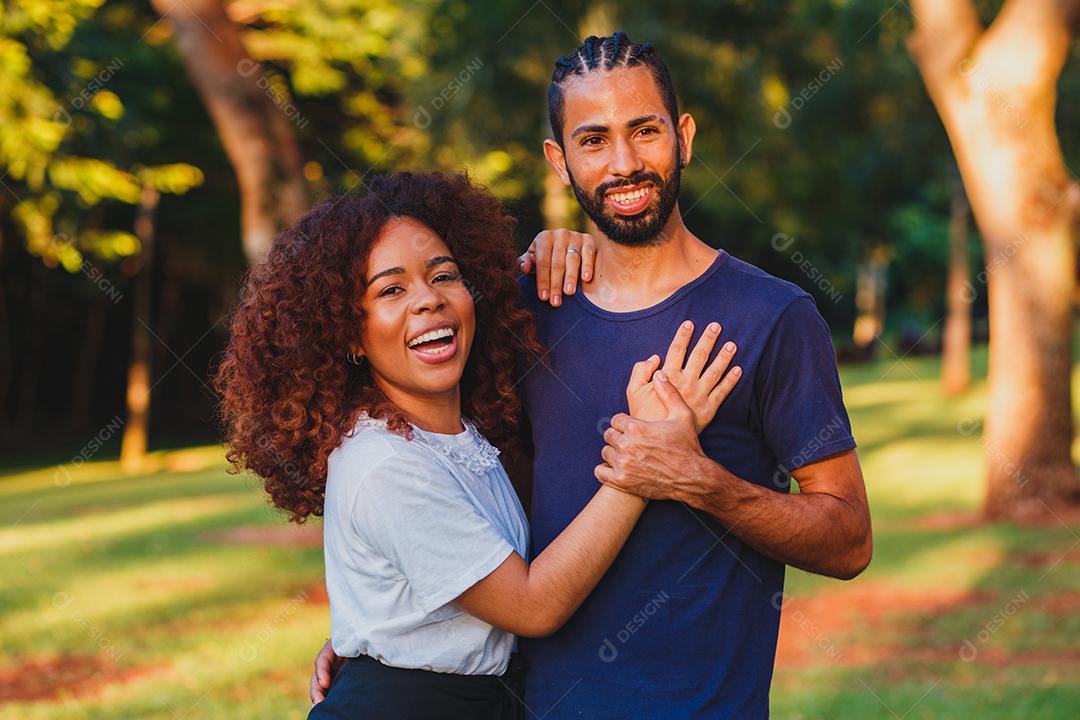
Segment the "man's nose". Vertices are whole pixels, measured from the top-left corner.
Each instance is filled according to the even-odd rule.
[[[614,152],[609,167],[610,174],[619,176],[629,176],[644,169],[642,161],[632,143],[625,139],[616,139],[614,147]]]

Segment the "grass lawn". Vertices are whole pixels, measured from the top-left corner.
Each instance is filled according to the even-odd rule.
[[[304,717],[310,660],[328,632],[318,524],[303,532],[287,526],[281,515],[268,508],[254,479],[226,475],[219,447],[154,454],[151,473],[124,478],[113,461],[25,470],[0,476],[0,720],[72,718],[273,718]],[[982,418],[986,387],[980,382],[963,398],[947,400],[938,392],[936,359],[908,358],[843,369],[843,380],[873,508],[876,546],[874,563],[858,580],[846,584],[790,570],[772,702],[774,718],[980,718],[1076,718],[1080,699],[1080,522],[1022,528],[974,523],[984,465],[980,436],[959,431]],[[976,356],[977,375],[984,375],[985,351]],[[1080,367],[1073,382],[1080,392]]]

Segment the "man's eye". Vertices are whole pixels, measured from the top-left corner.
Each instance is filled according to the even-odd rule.
[[[582,142],[582,146],[587,146],[591,145],[593,146],[597,145],[602,142],[602,138],[598,136],[592,136],[585,138]]]
[[[645,127],[647,128],[642,128],[641,133],[642,134],[648,133],[649,134],[657,134],[658,130],[655,128],[649,127]]]

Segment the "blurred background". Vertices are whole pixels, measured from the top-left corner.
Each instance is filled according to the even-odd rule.
[[[874,514],[876,553],[870,569],[850,584],[789,570],[772,703],[776,718],[1074,718],[1080,698],[1080,536],[1071,398],[1076,382],[1076,169],[1080,162],[1080,72],[1074,35],[1080,1],[820,0],[649,3],[337,0],[6,0],[0,8],[0,454],[0,718],[303,718],[311,660],[329,632],[319,522],[298,529],[267,506],[256,478],[226,474],[209,380],[244,273],[263,256],[274,233],[323,197],[362,189],[372,174],[402,168],[466,169],[501,198],[518,218],[521,249],[543,228],[587,229],[575,202],[549,170],[539,149],[548,132],[545,91],[555,59],[591,35],[621,31],[656,44],[671,69],[681,107],[698,121],[693,161],[684,174],[680,207],[697,236],[811,292],[831,328]]]

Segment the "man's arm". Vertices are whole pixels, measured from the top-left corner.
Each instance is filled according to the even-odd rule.
[[[869,563],[872,555],[871,522],[861,470],[854,450],[848,450],[801,467],[792,473],[801,491],[795,494],[781,493],[738,478],[702,452],[693,423],[692,413],[667,379],[659,376],[658,391],[664,393],[670,416],[664,421],[646,422],[621,414],[614,417],[605,436],[604,463],[594,470],[599,481],[645,498],[677,500],[712,515],[738,538],[766,556],[810,572],[845,579],[856,577]]]

